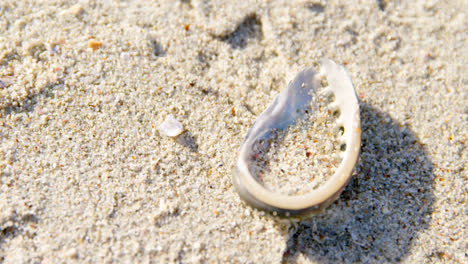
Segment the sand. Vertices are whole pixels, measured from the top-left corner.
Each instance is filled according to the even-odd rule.
[[[9,263],[108,263],[394,263],[468,263],[468,238],[468,178],[466,169],[468,134],[468,33],[467,2],[463,0],[447,1],[318,1],[209,1],[195,0],[171,1],[76,1],[0,1],[0,262]],[[241,202],[231,182],[233,165],[245,134],[256,118],[296,74],[307,66],[315,67],[323,56],[346,66],[355,85],[361,107],[362,133],[361,156],[353,178],[338,200],[317,216],[296,223],[275,220]],[[162,136],[157,129],[170,114],[181,123],[185,132],[177,138]]]
[[[323,88],[329,85],[320,85],[315,91],[310,93],[311,101],[298,119],[285,129],[272,129],[267,137],[262,137],[256,141],[252,148],[253,154],[249,162],[251,172],[261,184],[271,191],[292,196],[305,194],[323,185],[335,172],[342,159],[344,152],[340,149],[342,144],[344,128],[339,126],[336,121],[339,116],[339,111],[328,106],[335,99],[331,95],[324,93]]]

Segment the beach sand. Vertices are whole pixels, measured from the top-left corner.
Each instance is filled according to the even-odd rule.
[[[7,1],[0,1],[0,262],[9,263],[316,263],[468,263],[468,174],[466,169],[468,136],[468,4],[465,0],[443,1],[424,0],[408,1],[373,0],[345,1],[280,0],[270,1],[187,0],[181,1]],[[273,219],[243,203],[232,185],[232,173],[239,146],[255,119],[298,72],[306,67],[315,67],[323,56],[345,65],[351,76],[360,102],[362,126],[361,156],[352,179],[338,200],[320,214],[296,224]],[[157,128],[170,114],[183,125],[185,132],[176,138],[161,135]],[[287,165],[294,156],[283,160]]]

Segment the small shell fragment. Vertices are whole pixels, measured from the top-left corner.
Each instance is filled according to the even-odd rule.
[[[159,132],[163,135],[169,137],[175,137],[183,133],[184,130],[182,124],[171,115],[168,115],[163,123],[159,126],[158,127]]]
[[[241,198],[250,205],[278,216],[294,217],[308,216],[319,211],[332,203],[340,194],[351,177],[353,169],[357,162],[360,149],[361,136],[359,106],[353,84],[345,68],[328,59],[321,59],[320,74],[311,69],[307,69],[299,73],[291,83],[275,98],[273,102],[257,119],[248,132],[241,146],[233,177],[233,182]],[[324,77],[329,85],[320,92],[335,97],[328,107],[341,113],[335,122],[342,132],[340,140],[343,142],[341,150],[341,161],[334,173],[325,183],[305,194],[289,195],[272,191],[265,186],[253,170],[253,159],[256,155],[254,147],[256,142],[263,139],[268,139],[273,131],[285,130],[302,118],[310,105],[315,101],[311,99],[317,94]]]

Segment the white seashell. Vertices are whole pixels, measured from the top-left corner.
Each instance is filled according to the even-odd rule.
[[[343,190],[350,178],[359,155],[361,136],[359,108],[358,101],[350,78],[345,68],[328,59],[321,60],[321,71],[318,75],[311,69],[307,69],[299,73],[293,81],[275,98],[273,102],[257,119],[248,132],[241,146],[233,178],[233,182],[241,198],[252,206],[280,216],[300,216],[309,215],[324,208],[333,202]],[[258,179],[256,175],[252,175],[251,164],[252,149],[256,141],[267,137],[272,130],[276,129],[280,130],[286,128],[303,116],[318,88],[323,77],[327,79],[329,86],[324,88],[323,92],[334,95],[335,101],[328,108],[340,110],[340,116],[336,122],[338,126],[343,128],[342,141],[346,145],[342,150],[343,158],[335,172],[325,183],[305,194],[292,196],[280,193],[273,192],[265,187]]]
[[[181,134],[184,130],[182,124],[171,115],[168,115],[163,123],[157,128],[162,135],[169,137],[175,137]]]

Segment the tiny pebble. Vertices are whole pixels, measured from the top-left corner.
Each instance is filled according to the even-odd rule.
[[[43,124],[43,126],[47,125],[48,121],[49,121],[49,117],[46,115],[42,115],[40,118],[40,122],[42,126]]]
[[[68,13],[72,15],[77,16],[81,14],[84,10],[84,9],[81,5],[77,4],[75,5],[74,5],[67,10]]]
[[[90,40],[88,43],[88,47],[92,49],[94,51],[102,47],[102,42],[95,40]]]
[[[65,16],[70,16],[70,17],[74,16],[76,17],[82,14],[84,10],[84,9],[80,4],[76,4],[61,12],[60,15]]]
[[[64,253],[64,256],[70,258],[74,259],[78,258],[78,252],[76,248],[72,248],[68,250]]]

